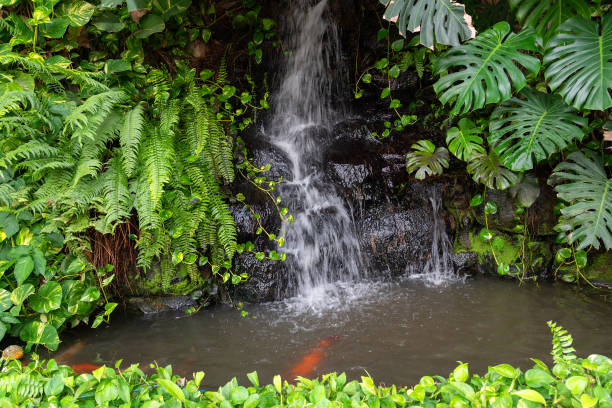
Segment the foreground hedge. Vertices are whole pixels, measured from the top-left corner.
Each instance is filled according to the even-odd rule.
[[[333,407],[357,408],[428,407],[434,408],[483,407],[503,408],[556,407],[612,407],[612,359],[599,355],[592,355],[585,359],[577,358],[571,345],[572,339],[564,330],[554,327],[553,356],[555,363],[551,370],[541,360],[533,359],[535,365],[525,372],[508,364],[502,364],[490,367],[485,375],[470,375],[467,364],[461,364],[447,377],[424,377],[412,388],[384,387],[376,386],[372,378],[363,376],[360,381],[347,381],[345,374],[326,374],[321,379],[311,380],[299,377],[294,386],[276,376],[272,384],[261,386],[256,373],[247,374],[252,386],[239,386],[235,378],[216,391],[207,391],[199,389],[205,373],[197,372],[190,381],[173,375],[171,367],[157,367],[154,375],[145,375],[136,364],[121,372],[118,362],[114,368],[102,367],[89,374],[76,375],[69,366],[59,366],[53,359],[46,362],[35,360],[26,366],[17,361],[9,362],[0,373],[0,407],[50,407],[72,408],[95,407],[140,407],[144,408],[171,407],[268,408],[313,406],[317,408]]]

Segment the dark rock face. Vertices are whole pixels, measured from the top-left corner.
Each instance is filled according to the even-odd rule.
[[[188,308],[197,306],[197,301],[189,296],[169,296],[165,297],[133,297],[128,300],[131,307],[138,310],[144,314],[152,314],[173,311],[179,311],[183,312]]]
[[[283,263],[279,261],[272,261],[268,260],[258,261],[253,254],[249,253],[238,254],[234,259],[235,272],[239,274],[246,272],[249,276],[248,280],[234,287],[233,294],[235,298],[257,303],[269,301],[272,301],[278,298],[278,288],[285,272],[285,268]]]

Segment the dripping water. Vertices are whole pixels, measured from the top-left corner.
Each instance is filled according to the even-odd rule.
[[[295,220],[293,225],[286,225],[286,246],[281,249],[286,253],[289,275],[278,297],[296,297],[308,306],[318,307],[333,298],[343,283],[351,282],[362,276],[363,269],[359,246],[351,212],[324,175],[324,159],[325,147],[330,141],[332,127],[345,115],[341,85],[344,81],[337,74],[342,66],[340,44],[337,28],[329,16],[327,1],[294,0],[292,4],[292,15],[287,19],[286,36],[291,52],[282,63],[282,79],[279,88],[274,97],[274,111],[266,132],[271,142],[283,151],[291,162],[291,178],[283,182],[280,188],[280,194]]]
[[[425,264],[422,273],[410,275],[411,279],[420,279],[428,283],[436,286],[459,281],[465,280],[455,272],[453,263],[452,250],[452,244],[447,234],[444,222],[440,215],[440,210],[442,202],[441,196],[438,192],[434,192],[429,198],[432,208],[433,221],[432,236],[432,243],[430,255]]]

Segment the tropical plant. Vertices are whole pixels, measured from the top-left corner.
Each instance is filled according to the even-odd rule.
[[[416,172],[415,177],[420,180],[421,180],[430,175],[439,175],[443,173],[443,168],[447,168],[449,164],[448,160],[449,160],[448,150],[443,147],[437,147],[428,140],[421,140],[411,146],[416,151],[408,153],[406,156],[407,160],[406,165],[408,173]]]
[[[561,210],[562,216],[558,227],[565,233],[567,242],[571,244],[577,242],[578,250],[592,246],[596,249],[600,248],[600,241],[608,251],[612,246],[612,194],[610,190],[612,183],[606,172],[601,159],[596,153],[586,150],[582,152],[575,152],[569,155],[566,161],[562,162],[554,169],[550,182],[557,184],[555,188],[559,198],[571,204]]]
[[[437,61],[436,72],[440,74],[452,68],[460,68],[456,71],[443,76],[434,84],[434,89],[439,95],[440,101],[444,104],[452,101],[454,105],[451,112],[455,114],[463,114],[475,109],[479,109],[490,103],[499,103],[512,98],[512,90],[519,91],[528,83],[519,66],[534,74],[540,70],[540,61],[536,58],[521,52],[519,50],[535,51],[535,34],[532,29],[527,28],[517,34],[511,33],[509,24],[505,22],[500,22],[464,44],[452,48],[448,51]]]
[[[515,97],[499,105],[491,116],[489,142],[501,157],[505,166],[514,171],[523,171],[533,169],[535,163],[547,159],[555,153],[564,149],[570,144],[576,141],[580,141],[584,135],[587,119],[577,115],[575,110],[565,104],[561,98],[553,94],[546,94],[530,89],[521,92],[522,99]]]
[[[517,19],[522,26],[534,28],[541,44],[545,44],[563,22],[577,15],[579,15],[585,18],[589,18],[590,14],[589,8],[586,2],[579,0],[543,0],[509,0],[509,4],[514,11]]]
[[[601,24],[576,16],[560,25],[556,33],[546,44],[546,52],[543,60],[547,67],[544,74],[551,90],[558,92],[564,99],[566,103],[580,109],[604,110],[612,107],[612,97],[609,92],[612,87],[612,12],[602,17]]]
[[[405,37],[407,31],[419,32],[420,43],[427,47],[433,48],[434,43],[453,45],[459,45],[461,41],[472,38],[476,35],[476,31],[472,24],[471,18],[465,11],[465,5],[449,0],[397,0],[393,1],[379,0],[386,7],[384,18],[397,24],[400,33]]]
[[[612,384],[612,359],[595,354],[583,359],[575,356],[570,346],[572,339],[563,328],[549,322],[553,336],[554,365],[551,370],[543,361],[533,358],[534,366],[526,371],[505,363],[490,366],[485,374],[471,374],[467,363],[461,363],[447,376],[423,376],[415,386],[377,386],[371,376],[362,376],[360,381],[350,379],[344,374],[329,373],[317,379],[297,378],[284,380],[278,375],[274,376],[271,384],[261,384],[256,371],[247,374],[250,383],[248,387],[239,385],[235,378],[215,390],[205,388],[203,381],[205,376],[203,372],[194,372],[192,379],[180,378],[172,373],[172,366],[160,367],[152,364],[153,374],[146,374],[135,364],[121,371],[121,360],[112,368],[103,366],[88,374],[76,375],[70,367],[58,365],[55,360],[41,361],[35,356],[27,366],[16,360],[8,362],[2,369],[0,377],[0,405],[8,407],[28,407],[57,405],[74,407],[111,406],[175,406],[196,407],[200,406],[249,408],[259,406],[360,406],[370,408],[382,406],[437,407],[460,406],[524,407],[537,406],[569,408],[578,407],[609,407],[612,403],[610,388]]]
[[[483,139],[479,136],[480,130],[469,118],[462,118],[458,123],[458,127],[452,127],[447,132],[446,142],[451,153],[461,160],[468,160],[477,154],[484,154]]]
[[[109,284],[114,294],[131,289],[140,271],[159,270],[154,279],[165,293],[188,293],[215,285],[213,281],[239,283],[248,277],[232,273],[232,256],[238,251],[257,251],[249,245],[238,245],[233,217],[229,211],[230,184],[234,179],[234,147],[239,134],[255,120],[257,110],[268,108],[267,92],[257,92],[250,75],[230,75],[227,60],[260,64],[264,42],[275,37],[273,20],[259,17],[261,7],[256,1],[244,0],[241,6],[218,15],[214,2],[168,1],[106,1],[91,3],[79,0],[26,1],[0,1],[0,271],[1,308],[0,339],[6,334],[19,337],[30,346],[40,344],[54,349],[59,342],[58,334],[65,326],[87,321],[95,327],[107,320],[117,304],[110,301]],[[223,40],[229,45],[217,47],[218,20],[239,29]],[[274,252],[265,258],[283,259],[285,255]],[[94,317],[90,315],[101,305],[105,307]],[[205,61],[202,56],[202,46],[207,50]],[[271,239],[284,240],[270,232]],[[170,284],[179,275],[180,284]]]
[[[562,266],[572,259],[578,273],[586,264],[586,251],[589,247],[600,248],[600,240],[609,250],[607,216],[610,204],[604,191],[608,178],[604,165],[609,162],[609,155],[603,150],[602,135],[612,102],[612,15],[608,5],[570,0],[555,1],[509,0],[519,23],[519,33],[511,33],[509,22],[503,21],[461,44],[456,44],[436,58],[435,73],[439,77],[433,86],[440,102],[452,105],[450,120],[459,122],[447,132],[447,143],[452,153],[467,164],[467,169],[474,179],[490,188],[507,189],[526,179],[522,172],[536,169],[539,164],[554,166],[567,156],[568,161],[558,165],[550,181],[561,184],[557,186],[558,197],[566,207],[557,227],[562,233],[559,238],[571,247],[557,254]],[[421,21],[421,27],[430,27],[435,22],[440,30],[453,30],[456,20],[437,20],[433,14],[421,13],[425,8],[413,12],[412,17],[426,18],[427,24]],[[533,193],[540,190],[525,185],[523,203],[533,203]],[[396,21],[400,32],[404,34],[410,15],[402,15]],[[388,2],[386,10],[399,10],[406,2]],[[586,146],[600,151],[600,159],[584,150]],[[523,188],[518,186],[510,190],[519,198]],[[596,179],[585,179],[588,170]],[[471,116],[454,119],[454,114]],[[486,135],[487,146],[482,145]]]
[[[517,179],[517,175],[505,167],[497,154],[493,151],[474,154],[467,166],[468,173],[472,174],[474,181],[483,184],[487,187],[493,189],[505,190],[515,184]]]

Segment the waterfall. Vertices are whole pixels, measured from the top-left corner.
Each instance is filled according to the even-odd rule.
[[[410,275],[410,278],[423,279],[427,284],[440,285],[457,281],[463,280],[460,276],[455,273],[452,256],[452,245],[446,231],[445,225],[439,214],[442,201],[439,192],[434,192],[429,198],[432,208],[433,221],[432,236],[432,243],[430,255],[425,264],[422,273]]]
[[[280,86],[273,98],[274,109],[265,133],[271,142],[285,153],[291,164],[291,179],[283,181],[278,191],[295,219],[294,224],[282,226],[286,231],[286,245],[282,249],[287,255],[288,276],[281,293],[281,297],[294,296],[304,299],[313,307],[332,296],[337,289],[336,283],[353,281],[362,275],[363,269],[359,246],[351,212],[324,175],[324,147],[330,142],[332,126],[346,114],[340,95],[343,79],[333,75],[341,68],[340,42],[336,26],[328,16],[327,1],[292,0],[292,14],[287,21],[285,46],[289,46],[290,54],[282,62]]]

